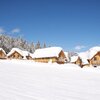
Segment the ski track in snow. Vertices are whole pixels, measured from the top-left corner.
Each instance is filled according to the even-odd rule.
[[[36,63],[32,61],[27,61],[7,60],[0,60],[0,100],[90,100],[100,100],[100,68],[80,68],[77,66],[73,64],[66,64],[62,65],[54,64],[50,64]]]

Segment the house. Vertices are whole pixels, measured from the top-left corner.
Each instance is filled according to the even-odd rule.
[[[89,50],[89,52],[88,60],[90,67],[91,65],[95,67],[100,66],[100,47],[98,46],[94,47]]]
[[[6,59],[6,53],[1,47],[0,50],[0,59]]]
[[[95,67],[100,66],[100,51],[98,51],[92,58],[88,59],[89,64]]]
[[[100,66],[100,51],[96,51],[98,52],[94,52],[94,54],[90,55],[89,59],[88,60],[89,64],[95,67]]]
[[[21,50],[18,48],[12,48],[12,49],[7,55],[8,58],[11,59],[23,59],[24,58],[22,50]]]
[[[23,53],[24,58],[22,59],[33,60],[32,55],[30,52],[26,51],[22,51]]]
[[[65,59],[66,57],[61,47],[50,47],[48,48],[38,49],[34,52],[33,56],[33,60],[37,62],[41,62],[46,63],[51,62],[52,63],[56,62],[61,64],[65,62]]]
[[[64,53],[66,57],[65,62],[68,63],[70,61],[69,54],[68,52],[64,52]]]
[[[87,66],[88,68],[89,64],[89,63],[87,59],[88,59],[88,52],[87,51],[85,52],[78,53],[78,55],[82,61],[81,67]]]
[[[13,59],[25,59],[32,60],[31,54],[27,51],[22,51],[21,49],[17,48],[13,48],[7,55],[8,58]]]
[[[82,61],[80,57],[78,56],[72,56],[71,59],[70,63],[71,61],[71,63],[76,64],[80,66],[82,65]]]
[[[30,55],[26,56],[26,59],[29,60],[33,60],[32,56],[29,54]]]

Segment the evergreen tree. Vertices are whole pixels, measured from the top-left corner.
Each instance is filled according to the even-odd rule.
[[[34,53],[35,49],[40,49],[41,47],[39,40],[35,46],[33,42],[30,43],[25,40],[21,37],[12,37],[5,34],[0,34],[0,48],[3,48],[7,54],[8,53],[9,53],[12,48],[19,48],[19,49],[28,51],[32,53]],[[46,45],[44,42],[43,48],[47,47],[46,46]]]
[[[34,53],[35,50],[34,45],[33,41],[30,45],[30,52],[33,53]]]
[[[35,49],[40,49],[41,48],[39,40],[35,46]]]
[[[44,42],[43,47],[44,48],[46,48],[46,44]]]

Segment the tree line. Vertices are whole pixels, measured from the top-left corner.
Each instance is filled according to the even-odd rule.
[[[28,51],[32,53],[34,53],[35,50],[41,48],[46,48],[46,44],[44,42],[43,47],[39,41],[38,40],[36,44],[33,43],[35,42],[31,42],[31,43],[27,41],[21,37],[20,36],[16,37],[12,37],[8,35],[4,34],[0,34],[0,48],[3,48],[4,49],[6,53],[11,52],[9,51],[13,48],[19,48],[19,49]]]
[[[22,50],[29,51],[30,53],[34,53],[34,52],[36,49],[45,48],[47,47],[45,42],[42,46],[40,42],[41,41],[37,41],[37,43],[31,42],[26,41],[26,40],[19,36],[16,37],[10,36],[6,34],[0,34],[0,48],[3,48],[7,54],[8,53],[10,52],[12,48],[18,48]],[[77,56],[77,53],[75,52],[70,51],[69,50],[68,55],[69,58],[73,56]]]

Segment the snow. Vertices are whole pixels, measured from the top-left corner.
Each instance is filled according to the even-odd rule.
[[[65,55],[67,59],[67,61],[69,61],[69,57],[68,52],[64,52]]]
[[[96,53],[100,51],[100,46],[95,46],[97,47],[90,48],[88,52],[89,52],[89,59],[91,59]]]
[[[61,52],[62,48],[60,47],[51,47],[47,48],[39,49],[35,50],[35,51],[32,57],[35,58],[49,57],[58,57],[60,52]]]
[[[72,55],[71,60],[70,62],[74,62],[77,61],[78,57],[79,56],[73,56]]]
[[[55,63],[53,64],[36,63],[32,61],[24,60],[0,60],[0,100],[100,100],[100,68],[81,68],[76,65],[72,64],[64,64],[59,65]]]
[[[9,56],[12,54],[16,51],[20,54],[23,55],[22,50],[18,48],[12,48],[12,50],[6,55]]]
[[[88,60],[87,62],[88,56],[88,52],[82,52],[78,54],[82,61],[83,66],[85,64],[89,64]]]
[[[1,47],[0,50],[1,51],[6,55],[6,53]]]
[[[78,56],[82,59],[82,63],[85,64],[89,64],[87,60],[87,59],[91,59],[96,53],[100,51],[100,46],[96,46],[91,48],[87,51],[85,52],[78,53]]]
[[[26,59],[26,55],[27,57],[30,53],[28,51],[24,51],[18,48],[12,48],[12,50],[6,55],[9,56],[15,52],[16,51],[24,57],[23,59]]]
[[[31,57],[31,53],[30,53],[27,51],[22,51],[22,55],[25,57],[22,59],[27,59],[26,56],[30,55]]]

